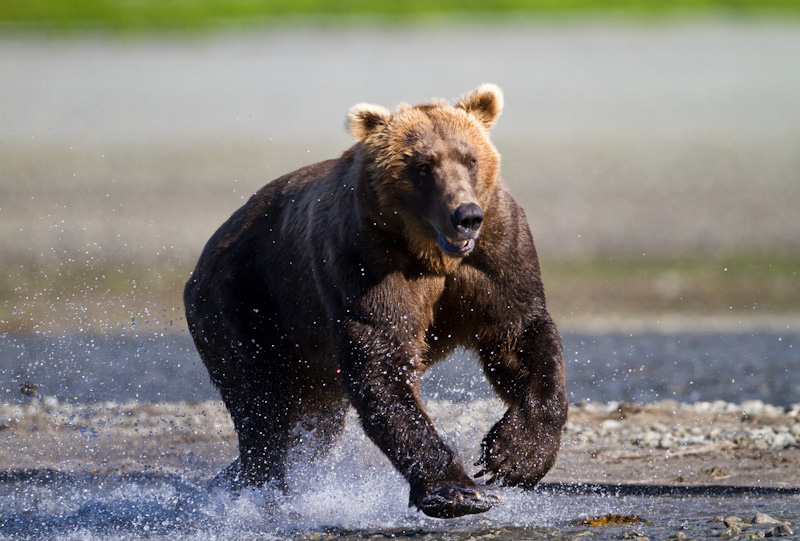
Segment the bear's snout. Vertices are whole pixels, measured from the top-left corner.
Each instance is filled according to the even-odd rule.
[[[480,206],[474,203],[470,203],[459,206],[451,216],[451,222],[456,232],[468,238],[476,238],[481,226],[484,217],[483,212]]]
[[[475,241],[478,237],[484,217],[482,209],[478,204],[472,203],[460,205],[450,216],[450,221],[455,235],[453,239],[437,230],[438,234],[438,243],[443,252],[452,257],[462,257],[470,253],[475,246]]]

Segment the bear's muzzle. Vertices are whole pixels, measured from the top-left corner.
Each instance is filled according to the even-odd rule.
[[[440,248],[444,253],[452,257],[463,257],[472,251],[475,245],[475,241],[479,235],[484,216],[481,207],[475,203],[467,203],[459,206],[450,216],[450,222],[455,233],[451,238],[437,229],[438,236],[437,241]]]

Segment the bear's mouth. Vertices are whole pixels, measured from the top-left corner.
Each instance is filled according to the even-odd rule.
[[[475,239],[455,240],[449,239],[442,233],[437,231],[438,235],[438,244],[442,251],[453,257],[462,257],[471,252],[475,245]]]

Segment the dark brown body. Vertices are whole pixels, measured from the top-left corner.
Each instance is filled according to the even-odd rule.
[[[445,517],[484,511],[491,507],[491,496],[475,484],[436,431],[417,393],[419,379],[427,368],[461,345],[477,352],[489,380],[510,409],[484,439],[482,469],[504,484],[533,487],[554,463],[567,410],[560,337],[546,309],[535,247],[523,212],[498,178],[472,192],[484,215],[474,248],[462,257],[441,256],[435,247],[428,252],[410,247],[408,221],[416,219],[416,211],[388,209],[368,143],[362,140],[337,160],[318,163],[275,180],[258,192],[211,237],[185,290],[187,321],[200,353],[233,418],[239,440],[240,457],[222,476],[238,485],[283,481],[289,452],[299,447],[297,425],[314,432],[317,446],[324,450],[341,430],[347,405],[355,406],[365,431],[411,484],[411,502],[430,515]],[[461,169],[454,165],[445,170],[458,176]],[[425,169],[428,179],[440,169]],[[438,194],[423,194],[420,203]]]

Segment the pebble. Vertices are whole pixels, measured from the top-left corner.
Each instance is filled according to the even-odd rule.
[[[723,522],[726,527],[731,528],[735,526],[739,527],[743,521],[743,519],[739,517],[733,516],[724,519]]]
[[[754,524],[783,524],[783,521],[778,521],[780,520],[775,519],[769,515],[764,513],[757,513],[750,522]]]
[[[729,442],[736,447],[752,447],[779,450],[800,445],[800,423],[793,410],[786,410],[758,401],[747,401],[739,405],[720,401],[685,404],[665,400],[661,402],[639,406],[639,410],[627,407],[625,403],[614,402],[606,404],[582,403],[571,408],[593,414],[618,414],[623,410],[631,410],[630,419],[610,418],[595,424],[581,424],[570,422],[566,428],[566,436],[575,443],[591,445],[604,444],[631,444],[642,449],[679,450],[721,442]],[[675,424],[656,422],[644,427],[635,423],[636,413],[649,411],[674,414]]]
[[[767,533],[767,537],[779,537],[790,536],[794,534],[792,529],[789,524],[784,523],[777,526]]]
[[[602,434],[605,434],[616,431],[622,428],[622,423],[618,421],[609,419],[602,422],[600,426]]]
[[[766,537],[784,537],[793,535],[793,531],[790,524],[774,518],[767,514],[759,512],[753,517],[745,521],[741,517],[733,516],[726,517],[718,516],[710,522],[724,523],[726,529],[719,533],[717,537],[726,538],[738,537],[744,535],[745,538],[756,539]],[[749,533],[743,534],[743,530],[747,530],[759,525],[775,526],[770,530],[765,531],[753,529]]]
[[[633,531],[625,532],[621,535],[621,539],[640,541],[650,541],[649,537],[648,537],[643,534],[639,532]]]
[[[741,533],[741,528],[737,525],[734,524],[719,534],[719,538],[730,538],[739,536]]]

